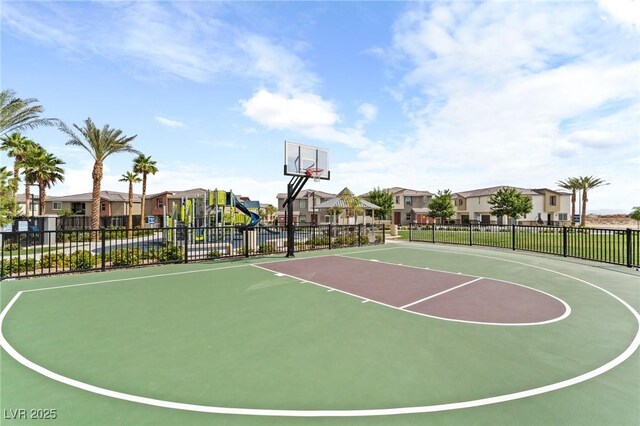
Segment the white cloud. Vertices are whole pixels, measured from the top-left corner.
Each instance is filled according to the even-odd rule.
[[[623,24],[623,25],[632,27],[637,30],[640,29],[640,1],[636,0],[598,0],[598,5],[616,20]]]
[[[367,122],[373,121],[376,117],[378,111],[376,106],[368,103],[362,103],[358,108],[358,112],[362,115],[363,119]]]
[[[278,93],[273,93],[266,90],[260,90],[249,100],[240,101],[244,109],[244,114],[261,124],[270,128],[282,129],[297,128],[306,128],[316,126],[333,126],[338,120],[338,115],[334,112],[332,104],[311,93],[303,93],[296,96],[288,96]]]
[[[579,3],[540,3],[506,2],[458,3],[410,4],[405,13],[396,20],[392,47],[386,54],[396,72],[402,71],[401,83],[391,90],[402,107],[413,130],[400,145],[367,145],[356,160],[336,164],[335,175],[358,170],[353,183],[366,190],[367,182],[389,181],[388,176],[393,176],[394,185],[432,190],[448,188],[457,191],[502,184],[537,187],[554,185],[554,181],[573,175],[597,175],[614,182],[607,190],[622,193],[632,189],[629,177],[638,175],[624,159],[638,155],[638,131],[640,91],[637,39],[600,25],[594,5]]]
[[[179,121],[160,116],[155,116],[154,119],[159,123],[165,126],[173,128],[179,128],[184,127],[184,123],[183,123]]]
[[[262,80],[267,83],[274,84],[280,92],[293,93],[309,91],[318,83],[318,77],[308,70],[304,62],[295,54],[284,46],[278,45],[262,36],[248,33],[237,39],[237,45],[247,56],[247,73],[251,76]]]

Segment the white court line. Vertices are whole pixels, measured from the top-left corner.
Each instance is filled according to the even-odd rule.
[[[480,277],[473,280],[466,282],[454,287],[426,297],[422,299],[412,302],[406,305],[400,307],[400,309],[405,309],[409,307],[430,299],[437,297],[441,295],[465,286],[483,279],[483,277]]]
[[[624,362],[640,347],[640,314],[624,300],[607,290],[579,278],[548,269],[522,263],[524,265],[546,270],[573,279],[602,291],[622,304],[636,319],[638,330],[630,345],[619,355],[610,361],[595,369],[572,378],[555,383],[527,390],[509,394],[461,402],[457,402],[433,405],[377,409],[351,410],[285,410],[240,408],[207,406],[167,401],[133,395],[101,388],[60,375],[44,368],[27,359],[15,350],[6,339],[2,332],[4,319],[11,308],[22,294],[22,291],[17,293],[0,314],[0,346],[19,363],[49,378],[77,388],[105,396],[148,405],[166,408],[207,413],[247,415],[261,416],[312,417],[353,417],[429,413],[484,406],[516,400],[546,393],[565,388],[589,380],[607,372]]]

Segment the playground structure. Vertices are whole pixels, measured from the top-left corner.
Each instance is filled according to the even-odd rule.
[[[201,242],[212,243],[237,239],[243,230],[251,230],[260,224],[262,218],[258,213],[260,205],[259,201],[240,201],[233,192],[215,189],[204,192],[193,197],[183,197],[179,203],[174,203],[169,214],[164,218],[168,228],[164,237],[165,241],[174,244],[187,238],[189,243]],[[192,232],[185,232],[186,229],[192,229]]]

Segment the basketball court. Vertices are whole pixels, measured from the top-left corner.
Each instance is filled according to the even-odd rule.
[[[11,417],[24,409],[55,410],[58,425],[113,424],[537,424],[638,424],[640,391],[639,318],[640,293],[637,275],[624,268],[603,267],[560,259],[466,247],[432,247],[409,243],[298,254],[292,259],[273,258],[167,266],[82,275],[2,282],[1,344],[3,424],[31,424]]]

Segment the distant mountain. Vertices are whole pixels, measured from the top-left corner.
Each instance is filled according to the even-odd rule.
[[[631,212],[630,211],[626,211],[619,209],[599,209],[595,210],[590,210],[587,215],[597,215],[601,216],[608,215],[615,215],[620,214],[627,215]]]

